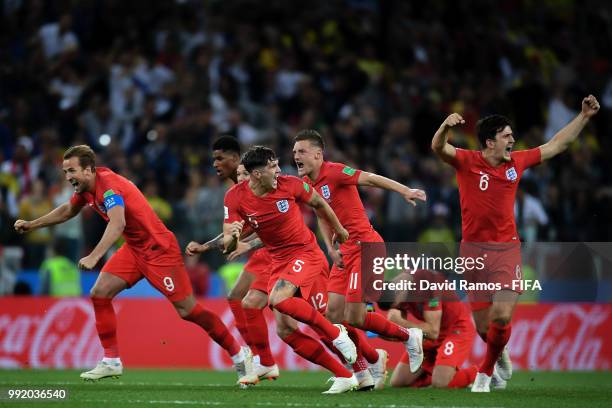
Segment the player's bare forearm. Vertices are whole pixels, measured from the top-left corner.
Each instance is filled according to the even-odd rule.
[[[444,161],[448,162],[455,158],[456,154],[456,149],[448,143],[449,131],[452,127],[465,123],[464,119],[457,113],[453,113],[446,118],[434,135],[431,145],[432,150]]]
[[[56,208],[47,214],[34,220],[30,222],[30,229],[37,229],[46,227],[62,223],[77,215],[79,211],[79,208],[72,206],[69,202],[61,205]]]
[[[89,256],[97,260],[101,259],[104,255],[111,247],[121,236],[125,228],[125,222],[121,222],[121,220],[110,220],[106,227],[106,228],[102,237],[96,246],[92,251]]]
[[[439,327],[436,329],[432,323],[426,321],[414,320],[408,320],[402,317],[401,311],[397,309],[390,309],[387,318],[392,322],[400,326],[407,328],[418,328],[422,330],[426,338],[433,340],[437,339],[439,332]]]
[[[419,200],[426,201],[426,194],[423,190],[415,189],[411,189],[411,188],[386,177],[367,172],[361,172],[358,180],[358,184],[364,186],[372,186],[399,193],[412,205],[416,205],[415,200]]]
[[[336,215],[328,204],[319,197],[318,205],[313,207],[318,218],[324,223],[327,222],[337,233],[343,229],[342,225]]]
[[[581,112],[567,125],[554,135],[550,141],[540,146],[541,158],[542,161],[552,158],[566,150],[571,143],[575,140],[586,125],[591,117],[597,114],[600,108],[599,102],[597,100],[594,95],[589,95],[582,100],[582,105]]]
[[[221,233],[220,234],[211,240],[203,244],[205,246],[208,248],[214,249],[218,249],[219,251],[223,251],[224,247],[224,235],[225,234]]]
[[[261,239],[258,237],[252,239],[247,242],[249,246],[250,250],[254,250],[262,248],[265,246]]]
[[[581,131],[582,131],[590,119],[586,117],[580,112],[573,120],[558,132],[554,136],[550,141],[540,147],[542,161],[550,159],[565,151],[574,140],[576,140]]]
[[[359,177],[358,182],[360,186],[370,186],[379,188],[400,193],[406,192],[410,188],[389,178],[372,173],[366,172],[361,172]]]

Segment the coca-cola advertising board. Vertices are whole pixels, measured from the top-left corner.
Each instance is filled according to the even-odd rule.
[[[102,356],[102,350],[97,337],[93,312],[90,302],[84,298],[53,299],[49,298],[0,298],[0,368],[80,368],[93,367]],[[515,312],[509,346],[515,368],[534,370],[609,370],[612,366],[612,304],[555,304],[519,305]],[[119,299],[113,302],[117,314],[119,347],[123,362],[127,367],[201,368],[229,369],[232,363],[225,352],[218,346],[197,326],[181,320],[168,302],[162,299]],[[276,335],[272,314],[267,310],[270,343],[274,356],[283,369],[314,369],[318,368],[295,355]],[[229,327],[234,335],[239,338],[231,313],[225,300],[203,300],[204,306],[216,312]],[[372,338],[372,345],[388,349],[391,357],[391,365],[395,365],[403,352],[403,344]],[[478,363],[484,354],[485,344],[477,337],[468,363]]]

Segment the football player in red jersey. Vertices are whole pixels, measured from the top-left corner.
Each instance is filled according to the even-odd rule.
[[[426,196],[424,191],[410,188],[385,177],[351,168],[343,164],[325,161],[323,156],[324,148],[323,138],[316,130],[306,129],[299,132],[294,139],[293,155],[300,175],[327,201],[349,232],[350,238],[337,249],[333,245],[328,227],[323,222],[319,223],[328,251],[334,262],[328,285],[329,296],[328,317],[334,323],[346,322],[348,327],[352,326],[377,333],[385,337],[403,341],[412,357],[412,369],[416,372],[422,359],[422,350],[421,346],[422,332],[417,328],[406,330],[402,327],[389,321],[383,316],[374,312],[367,313],[364,295],[364,280],[361,269],[361,242],[385,242],[370,224],[358,191],[357,186],[371,186],[398,192],[412,205],[416,205],[415,199],[425,201]],[[382,350],[377,351],[370,346],[362,332],[355,329],[352,339],[357,342],[358,349],[370,364],[370,371],[373,375],[376,388],[383,388],[386,374],[386,352]],[[353,367],[357,374],[359,368]]]
[[[434,284],[438,284],[437,288],[442,288],[445,280],[440,273],[420,269],[413,274],[402,273],[395,279],[415,282],[416,290],[396,292],[388,314],[390,320],[404,327],[418,327],[422,329],[427,340],[423,344],[425,357],[421,368],[415,373],[410,373],[408,356],[405,352],[394,370],[390,384],[395,387],[421,387],[432,386],[436,388],[464,388],[473,382],[477,371],[477,366],[461,369],[471,350],[475,334],[475,330],[468,307],[463,303],[454,291],[441,289],[429,289]],[[379,303],[382,309],[388,308],[383,303]],[[413,319],[409,319],[407,315],[412,315]],[[422,286],[421,281],[428,285]]]
[[[83,207],[88,205],[101,215],[108,224],[102,237],[90,254],[79,261],[79,268],[91,270],[122,235],[126,241],[104,265],[91,291],[91,298],[94,308],[97,332],[104,350],[104,359],[93,369],[81,374],[81,378],[91,380],[122,375],[123,368],[119,355],[116,333],[116,317],[111,301],[116,295],[145,278],[172,303],[180,317],[201,327],[222,347],[230,354],[239,374],[239,382],[250,381],[255,376],[252,365],[252,356],[249,348],[241,348],[218,316],[202,307],[195,299],[176,238],[165,226],[154,212],[144,196],[132,182],[106,168],[95,166],[95,153],[88,145],[72,146],[64,153],[62,165],[66,180],[72,184],[75,191],[70,201],[58,207],[49,213],[33,221],[17,220],[14,226],[17,231],[22,233],[64,222],[78,214]]]
[[[515,196],[519,181],[525,170],[565,151],[600,108],[599,101],[592,95],[583,98],[581,112],[549,141],[538,147],[521,151],[512,151],[515,141],[510,121],[503,116],[495,115],[483,118],[478,123],[478,137],[482,150],[474,151],[456,148],[447,142],[449,130],[465,122],[457,112],[448,116],[434,135],[431,148],[441,159],[455,167],[459,189],[462,218],[462,256],[486,258],[484,273],[477,276],[476,270],[472,275],[472,281],[488,280],[501,285],[502,289],[491,293],[470,293],[471,305],[478,333],[487,344],[487,351],[472,388],[472,392],[489,392],[494,368],[504,381],[511,377],[511,363],[505,347],[510,337],[512,316],[519,294],[511,289],[512,280],[521,280],[520,241],[517,232],[514,215]]]
[[[326,306],[326,291],[323,286],[328,274],[326,258],[318,246],[314,234],[306,225],[298,204],[305,203],[315,209],[317,216],[326,219],[334,230],[340,243],[346,241],[349,235],[327,203],[307,184],[294,176],[281,176],[276,155],[271,149],[261,146],[254,146],[243,155],[242,163],[250,175],[250,179],[234,186],[226,194],[224,204],[224,241],[226,252],[234,251],[245,223],[259,236],[272,256],[271,277],[269,284],[269,303],[274,310],[279,337],[294,349],[297,354],[335,373],[334,383],[326,393],[341,393],[357,388],[358,382],[354,375],[324,349],[318,341],[300,331],[295,320],[310,325],[321,337],[329,340],[348,362],[353,363],[357,357],[355,346],[342,325],[333,325],[320,313]]]
[[[276,379],[280,374],[270,348],[267,326],[263,311],[267,303],[267,288],[270,272],[268,268],[272,258],[259,239],[254,234],[249,241],[240,242],[236,251],[228,256],[228,260],[232,261],[241,255],[251,252],[247,263],[233,286],[228,293],[228,303],[233,314],[236,326],[245,342],[251,349],[254,355],[254,367],[259,379]],[[240,163],[240,145],[237,139],[231,136],[222,136],[213,142],[212,148],[213,164],[218,176],[224,180],[228,179],[236,183],[249,179],[249,174]],[[188,244],[185,251],[189,257],[213,249],[223,250],[223,233],[203,245],[193,241]]]

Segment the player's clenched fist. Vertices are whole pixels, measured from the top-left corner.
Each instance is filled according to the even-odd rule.
[[[90,255],[79,260],[78,265],[79,269],[86,270],[91,270],[95,267],[99,260],[95,258]]]
[[[21,220],[23,219],[18,219],[14,225],[14,229],[20,234],[31,231],[31,224],[29,221]]]
[[[465,121],[462,117],[462,116],[457,113],[453,113],[447,117],[443,124],[447,127],[453,127],[459,124],[463,124],[466,122]]]
[[[193,256],[197,254],[205,252],[208,250],[208,246],[205,244],[199,244],[198,242],[192,241],[191,240],[186,247],[185,251],[186,255],[191,256]]]
[[[591,95],[590,95],[586,97],[585,97],[582,102],[582,114],[588,118],[594,115],[599,111],[600,107],[600,105],[595,96]]]

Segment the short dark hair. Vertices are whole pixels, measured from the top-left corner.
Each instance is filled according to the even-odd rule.
[[[79,165],[84,169],[87,167],[91,167],[91,169],[95,171],[95,159],[96,157],[94,151],[87,145],[79,145],[68,148],[64,153],[63,157],[64,161],[73,157],[78,157],[79,161]]]
[[[313,144],[323,150],[325,149],[325,144],[323,138],[319,132],[313,129],[305,129],[298,132],[294,138],[294,142],[306,140],[310,141]]]
[[[267,147],[263,146],[253,146],[243,155],[241,161],[247,171],[251,173],[254,169],[267,166],[270,161],[276,160],[276,156],[275,152],[271,149]]]
[[[213,142],[212,146],[212,150],[220,150],[224,152],[231,152],[235,153],[239,155],[241,154],[241,149],[239,141],[234,137],[229,135],[225,135],[218,138]]]
[[[512,127],[512,123],[507,117],[500,115],[491,115],[481,119],[477,122],[476,127],[477,136],[482,148],[486,148],[486,141],[489,139],[495,139],[496,134],[501,131],[507,126]]]

